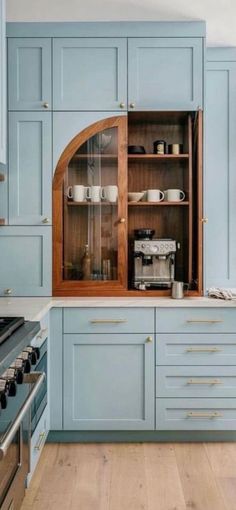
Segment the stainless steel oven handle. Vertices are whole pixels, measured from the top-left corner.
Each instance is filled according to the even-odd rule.
[[[24,379],[24,383],[32,383],[33,387],[30,392],[28,396],[17,415],[14,421],[8,430],[3,440],[0,444],[0,461],[6,454],[8,449],[26,413],[30,407],[39,389],[44,381],[46,376],[44,372],[33,372],[29,374],[25,374]]]

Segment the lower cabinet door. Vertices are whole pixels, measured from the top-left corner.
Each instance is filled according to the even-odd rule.
[[[52,237],[51,227],[1,227],[0,232],[0,296],[47,296],[51,295],[51,235]]]
[[[156,398],[156,430],[200,430],[204,431],[211,430],[236,430],[236,399],[227,398],[223,399],[218,399],[198,398],[194,399],[168,398]]]
[[[67,334],[64,338],[64,430],[154,430],[154,343],[149,335],[141,334],[79,334],[75,335]]]

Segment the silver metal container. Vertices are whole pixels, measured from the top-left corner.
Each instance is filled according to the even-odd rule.
[[[172,298],[175,299],[183,299],[184,295],[184,284],[183,282],[175,281],[172,284]]]

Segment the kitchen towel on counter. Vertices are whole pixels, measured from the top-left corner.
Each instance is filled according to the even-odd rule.
[[[208,296],[210,297],[227,300],[232,300],[236,299],[236,288],[217,288],[211,287],[208,291]]]

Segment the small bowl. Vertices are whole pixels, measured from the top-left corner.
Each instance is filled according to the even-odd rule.
[[[128,201],[131,202],[137,202],[141,200],[144,194],[144,192],[128,192]]]

